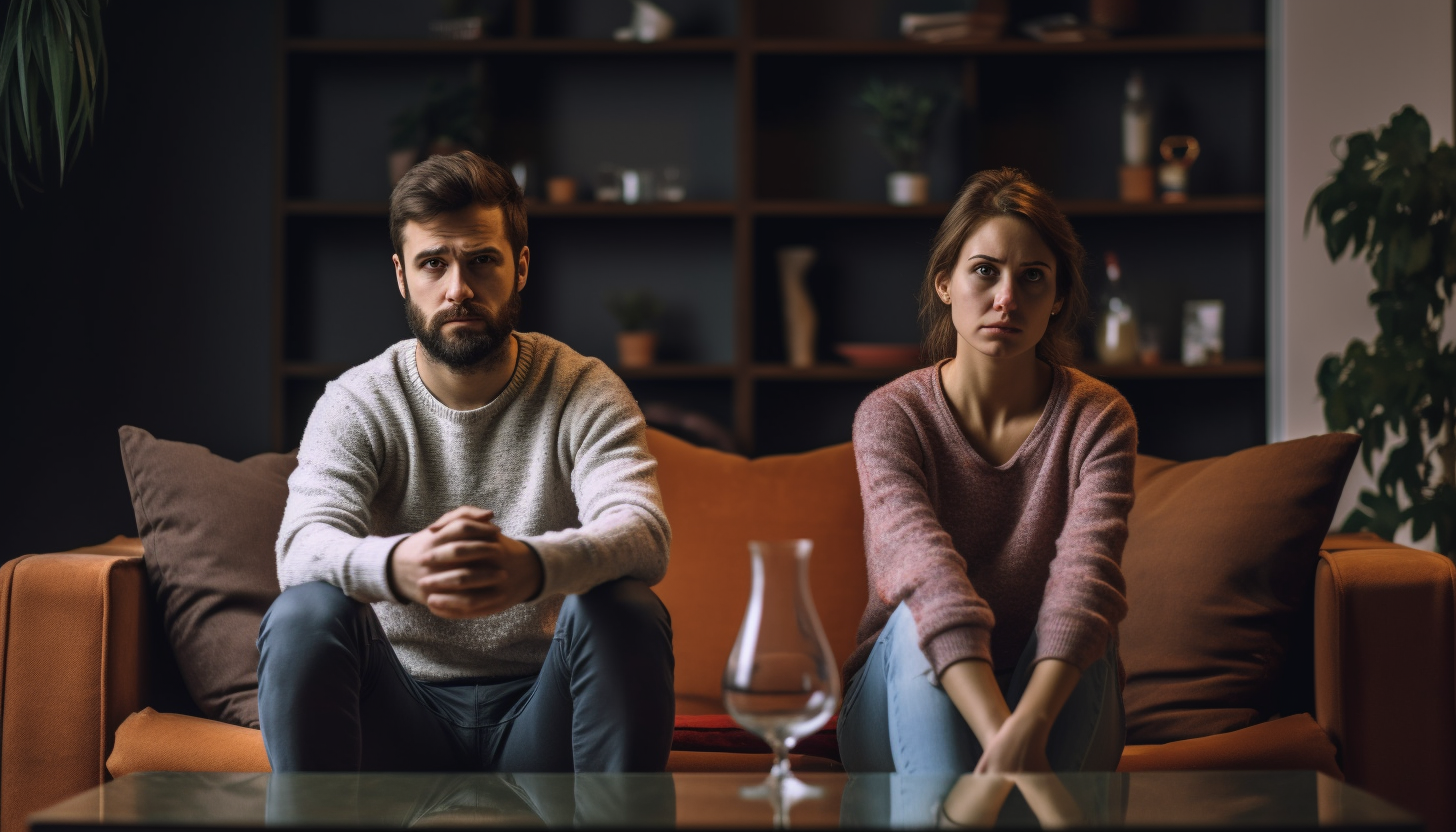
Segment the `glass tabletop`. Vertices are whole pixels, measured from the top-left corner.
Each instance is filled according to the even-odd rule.
[[[1415,816],[1365,792],[1315,772],[1166,772],[1123,774],[990,775],[806,774],[790,788],[765,789],[762,775],[742,774],[269,774],[149,772],[131,775],[75,796],[27,819],[35,831],[103,826],[224,829],[277,828],[529,827],[890,828],[951,826],[1278,829],[1345,826],[1418,830],[1422,826]]]

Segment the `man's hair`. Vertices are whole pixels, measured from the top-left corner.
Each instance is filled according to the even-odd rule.
[[[390,234],[395,254],[403,260],[403,230],[408,222],[425,223],[442,214],[460,210],[475,204],[502,209],[506,238],[512,249],[513,264],[527,242],[527,223],[523,194],[509,171],[493,161],[469,151],[462,151],[451,155],[434,155],[415,165],[402,177],[393,190],[390,199],[389,218]]]
[[[1051,364],[1068,365],[1075,360],[1079,347],[1077,330],[1088,311],[1088,294],[1081,272],[1085,251],[1067,220],[1048,194],[1017,169],[1005,168],[981,171],[967,181],[936,234],[921,289],[920,316],[924,337],[922,348],[923,357],[932,363],[955,355],[957,333],[952,320],[950,306],[942,301],[936,289],[937,276],[953,271],[964,243],[987,219],[1000,216],[1015,217],[1029,222],[1054,254],[1056,298],[1064,301],[1060,312],[1051,318],[1047,329],[1036,348],[1036,355]]]

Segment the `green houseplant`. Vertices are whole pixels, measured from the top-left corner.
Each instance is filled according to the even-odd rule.
[[[1444,141],[1433,149],[1428,121],[1409,105],[1394,115],[1389,125],[1344,137],[1345,153],[1331,179],[1315,193],[1305,217],[1306,234],[1313,219],[1324,229],[1326,249],[1333,262],[1348,249],[1352,258],[1363,254],[1376,285],[1368,297],[1380,329],[1373,343],[1352,339],[1343,355],[1328,355],[1316,374],[1327,424],[1334,431],[1352,430],[1362,436],[1362,462],[1376,479],[1376,491],[1361,491],[1360,504],[1344,521],[1343,531],[1369,530],[1389,539],[1408,522],[1415,541],[1435,530],[1437,550],[1456,559],[1456,415],[1456,344],[1441,345],[1440,336],[1456,282],[1456,151]],[[1391,447],[1378,474],[1373,468],[1373,453],[1386,449],[1387,436],[1402,443]]]
[[[859,97],[859,102],[871,112],[871,118],[868,133],[893,169],[886,180],[889,202],[905,205],[924,204],[928,198],[928,179],[923,170],[929,132],[933,118],[941,103],[941,96],[932,91],[905,83],[887,83],[877,78],[870,81]]]
[[[107,60],[101,25],[102,0],[10,0],[0,38],[0,149],[10,183],[19,201],[21,181],[39,191],[51,165],[49,153],[53,150],[57,181],[63,183],[67,165],[73,165],[86,138],[94,136],[96,104],[105,95]]]
[[[663,311],[662,303],[656,296],[646,289],[617,292],[608,296],[607,303],[609,310],[618,323],[620,330],[617,337],[619,365],[625,368],[644,367],[652,364],[655,356],[656,334],[651,328]]]

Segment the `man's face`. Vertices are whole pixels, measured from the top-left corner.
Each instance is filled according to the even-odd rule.
[[[404,301],[408,325],[429,357],[457,371],[485,367],[498,360],[517,322],[521,306],[520,292],[528,278],[529,250],[525,246],[514,260],[505,233],[502,209],[474,205],[459,211],[440,215],[425,223],[408,222],[403,229],[403,252],[394,256],[398,286]]]

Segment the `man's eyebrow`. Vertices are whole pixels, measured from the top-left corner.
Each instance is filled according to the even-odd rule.
[[[439,245],[423,249],[416,254],[415,259],[417,260],[422,258],[440,255],[448,252],[448,248],[443,245]]]
[[[425,258],[437,256],[443,254],[449,253],[450,247],[443,245],[438,245],[420,250],[415,256],[416,261]],[[495,245],[491,244],[487,244],[478,248],[470,249],[464,252],[467,257],[485,253],[501,253],[502,249]]]

